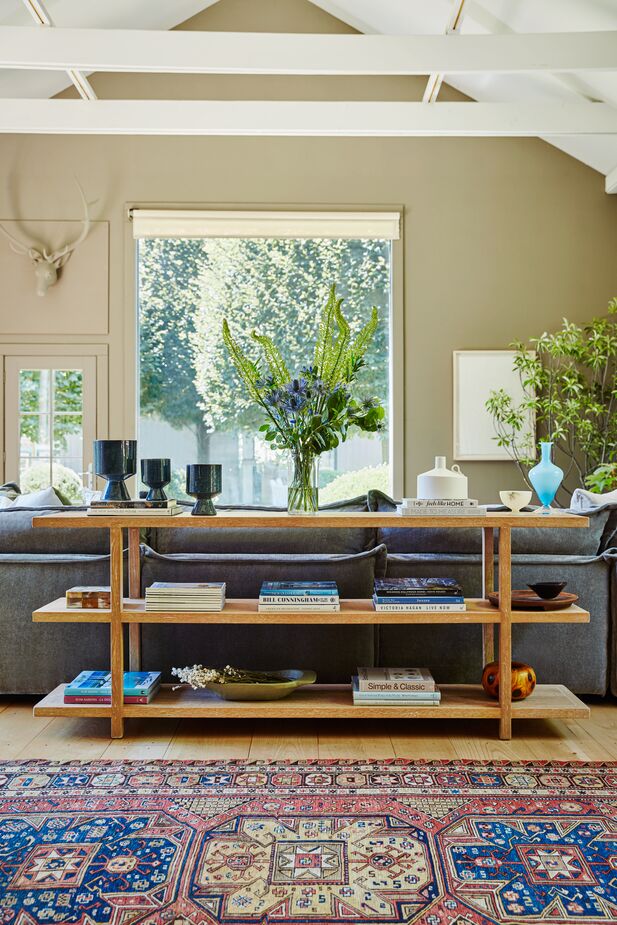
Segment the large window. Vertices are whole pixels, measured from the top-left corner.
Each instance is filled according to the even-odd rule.
[[[282,351],[290,369],[298,372],[311,361],[318,316],[333,281],[345,299],[345,313],[355,331],[368,320],[372,305],[378,308],[381,322],[360,378],[361,394],[378,396],[387,407],[390,399],[389,362],[391,281],[391,241],[383,237],[198,237],[164,236],[164,232],[138,240],[139,336],[139,444],[142,457],[168,455],[172,457],[174,496],[184,496],[184,468],[191,461],[222,462],[224,469],[222,502],[247,504],[286,505],[287,493],[287,463],[259,438],[261,416],[238,379],[224,347],[221,334],[223,318],[227,319],[235,336],[259,358],[259,347],[249,339],[253,330],[270,335]],[[322,455],[320,469],[321,503],[361,494],[371,487],[389,491],[391,482],[389,424],[380,435],[353,434],[335,451]]]

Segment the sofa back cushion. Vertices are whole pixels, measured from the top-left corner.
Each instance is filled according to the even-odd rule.
[[[607,548],[617,528],[617,505],[607,505],[584,512],[590,522],[588,528],[574,529],[570,528],[518,527],[512,530],[512,553],[528,555],[560,555],[593,556]],[[420,553],[475,554],[480,553],[482,548],[481,530],[476,528],[407,527],[399,528],[377,528],[377,540],[387,546],[389,553]],[[381,492],[369,490],[368,497],[369,510],[389,512],[396,511],[396,502]],[[505,507],[495,506],[490,510],[505,511]],[[495,548],[497,548],[497,531],[495,537]],[[581,514],[580,510],[568,513]]]
[[[86,509],[74,507],[66,508],[31,508],[17,507],[0,510],[0,553],[19,553],[58,554],[69,553],[91,555],[107,554],[109,550],[109,534],[106,528],[95,529],[63,528],[33,528],[32,523],[33,517],[69,510],[73,512]]]
[[[227,598],[258,598],[263,580],[333,580],[337,582],[340,596],[346,598],[366,598],[372,596],[374,579],[384,577],[386,566],[386,546],[379,546],[374,549],[356,554],[251,554],[179,553],[163,555],[146,546],[142,572],[142,591],[155,581],[225,581]]]
[[[326,528],[316,525],[297,529],[291,528],[249,527],[217,528],[157,529],[150,532],[149,546],[162,554],[189,553],[296,554],[325,553],[331,554],[358,553],[372,548],[376,545],[375,530],[369,527]],[[321,510],[335,512],[367,512],[367,497],[363,496],[325,506]],[[283,512],[287,509],[273,507],[217,505],[219,511],[246,511],[253,512],[268,511]]]

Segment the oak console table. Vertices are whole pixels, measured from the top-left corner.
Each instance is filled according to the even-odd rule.
[[[481,529],[483,541],[483,596],[494,589],[494,530],[498,530],[498,585],[502,592],[511,590],[511,530],[522,527],[557,528],[587,528],[588,518],[555,512],[547,516],[534,513],[492,513],[485,516],[405,516],[394,513],[320,513],[308,516],[261,512],[220,513],[215,517],[171,516],[89,516],[82,512],[35,516],[32,525],[42,528],[108,528],[110,533],[110,568],[111,608],[98,610],[68,609],[62,597],[33,612],[34,622],[110,623],[111,705],[64,704],[64,684],[58,686],[33,708],[36,716],[110,717],[113,738],[122,738],[125,717],[314,718],[498,718],[500,738],[511,739],[511,718],[588,718],[590,709],[563,685],[538,685],[528,700],[512,703],[509,685],[501,685],[499,703],[488,698],[479,685],[440,685],[442,700],[440,705],[419,707],[391,705],[377,706],[353,705],[350,685],[321,685],[296,691],[286,700],[267,702],[235,702],[222,700],[207,691],[173,690],[167,684],[150,704],[123,704],[124,624],[129,624],[129,664],[132,671],[140,668],[140,623],[205,624],[380,624],[457,623],[482,624],[484,662],[494,659],[494,626],[499,626],[498,653],[501,677],[510,677],[512,623],[588,623],[590,614],[577,606],[551,612],[511,610],[509,593],[501,593],[499,610],[492,607],[484,598],[466,600],[466,612],[376,613],[370,600],[344,600],[338,613],[258,613],[257,600],[228,600],[222,612],[148,613],[140,596],[139,530],[148,526],[165,529],[282,527],[300,529],[314,527],[432,527]],[[128,597],[123,596],[123,531],[128,528]]]

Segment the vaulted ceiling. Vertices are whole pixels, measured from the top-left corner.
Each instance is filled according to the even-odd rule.
[[[617,30],[617,0],[464,0],[457,31],[463,35],[518,33],[600,32]],[[586,70],[586,72],[505,74],[488,73],[447,75],[447,83],[479,102],[581,103],[603,102],[617,108],[617,71]],[[68,28],[169,30],[222,0],[176,0],[172,3],[161,0],[46,0],[45,5],[56,27]],[[310,0],[313,4],[360,32],[391,35],[441,35],[452,21],[453,11],[461,7],[461,0]],[[545,140],[607,176],[617,169],[617,134],[585,135],[552,136]],[[0,98],[50,98],[71,84],[63,71],[0,70]],[[0,0],[0,25],[32,26],[32,19],[27,7],[29,0]],[[242,32],[243,22],[238,22],[233,29]]]

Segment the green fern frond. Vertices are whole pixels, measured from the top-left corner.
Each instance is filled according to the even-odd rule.
[[[376,307],[372,307],[371,318],[367,324],[362,328],[354,340],[350,350],[350,354],[353,358],[358,359],[363,357],[375,333],[379,323],[378,311]]]
[[[228,350],[233,363],[239,375],[249,391],[253,399],[260,401],[260,393],[257,385],[260,375],[257,365],[244,355],[240,347],[232,337],[227,320],[223,319],[223,341]]]
[[[280,352],[270,337],[263,335],[259,335],[253,330],[252,337],[262,348],[272,376],[276,386],[283,386],[291,380],[291,376]]]
[[[334,314],[338,328],[339,334],[331,349],[326,368],[324,369],[323,378],[326,383],[331,386],[337,382],[348,365],[349,357],[349,345],[351,337],[351,331],[350,326],[342,314],[341,306],[344,299],[339,299],[336,304]]]
[[[333,328],[337,306],[340,311],[341,300],[337,300],[336,295],[336,286],[334,283],[330,288],[327,302],[322,312],[317,335],[314,358],[314,364],[322,375],[327,363],[328,353],[332,346]]]

